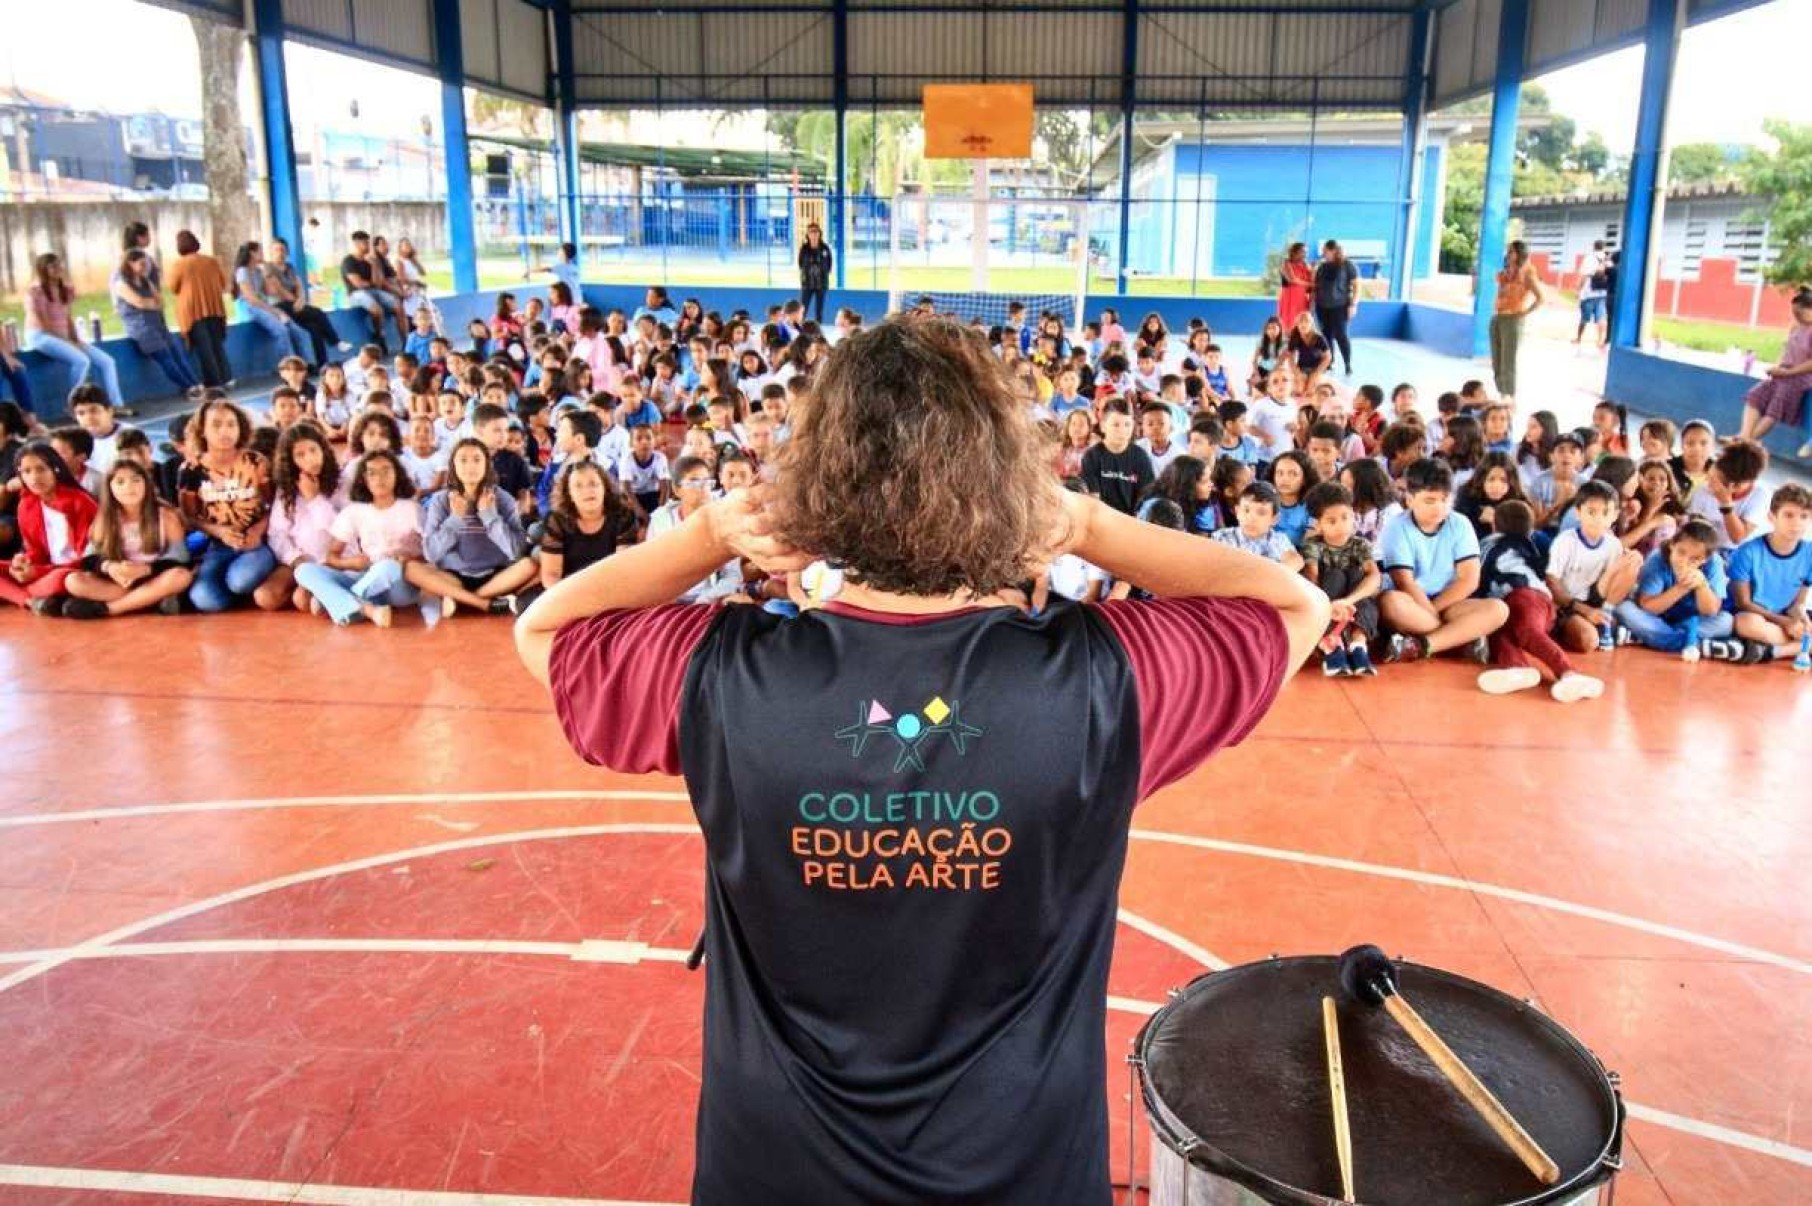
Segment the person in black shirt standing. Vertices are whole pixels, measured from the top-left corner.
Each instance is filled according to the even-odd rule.
[[[1134,422],[1129,405],[1123,399],[1113,398],[1104,403],[1101,425],[1104,440],[1087,450],[1082,459],[1081,476],[1087,490],[1113,509],[1127,515],[1133,515],[1140,499],[1155,480],[1156,474],[1150,457],[1145,450],[1133,444]]]
[[[1324,245],[1323,255],[1314,272],[1314,305],[1318,323],[1325,338],[1339,350],[1346,376],[1352,375],[1352,356],[1348,328],[1349,321],[1355,315],[1358,303],[1358,276],[1356,268],[1345,256],[1339,242],[1330,238]]]
[[[800,247],[798,258],[802,309],[811,313],[815,321],[822,325],[823,311],[833,265],[833,253],[823,240],[823,230],[817,223],[807,226],[805,242]]]
[[[1130,518],[1056,483],[1047,441],[982,337],[951,318],[895,318],[842,340],[820,368],[771,487],[733,490],[666,533],[558,582],[518,621],[515,640],[526,667],[549,688],[563,733],[583,759],[627,773],[684,773],[704,841],[706,984],[692,1201],[699,1206],[1111,1206],[1105,1012],[1117,898],[1135,804],[1250,732],[1326,628],[1329,602],[1302,578],[1256,556]],[[815,555],[843,568],[839,585],[820,587],[822,605],[787,619],[756,607],[673,604],[680,593],[737,556],[773,573],[802,571]],[[1057,600],[1034,617],[1000,598],[1036,565],[1067,552],[1160,597],[1087,606]],[[965,505],[978,479],[987,482],[987,506]]]

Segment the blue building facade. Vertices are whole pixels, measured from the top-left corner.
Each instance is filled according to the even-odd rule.
[[[1397,195],[1401,151],[1393,144],[1197,143],[1174,141],[1146,156],[1134,169],[1128,267],[1136,275],[1176,278],[1253,278],[1265,275],[1268,261],[1295,240],[1316,244],[1336,237],[1366,275],[1388,276],[1395,253],[1394,228],[1401,201]],[[1438,262],[1446,144],[1430,139],[1426,148],[1412,272],[1418,279],[1433,275]]]

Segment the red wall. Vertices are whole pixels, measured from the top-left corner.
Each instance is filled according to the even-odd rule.
[[[1656,288],[1654,308],[1656,314],[1729,323],[1748,327],[1758,287],[1762,293],[1756,321],[1760,327],[1786,327],[1793,322],[1787,290],[1737,280],[1737,263],[1733,260],[1707,257],[1701,260],[1697,281],[1669,279],[1665,263]],[[1545,253],[1532,254],[1531,263],[1544,283],[1568,290],[1576,289],[1580,280],[1577,261],[1568,273],[1555,273]]]

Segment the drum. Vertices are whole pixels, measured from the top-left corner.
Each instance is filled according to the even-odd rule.
[[[1429,967],[1397,963],[1400,992],[1558,1164],[1562,1174],[1556,1186],[1542,1186],[1384,1010],[1341,1000],[1339,1022],[1358,1201],[1373,1206],[1582,1206],[1609,1201],[1620,1160],[1624,1110],[1616,1081],[1580,1042],[1535,1008],[1485,985]],[[1278,958],[1202,976],[1183,989],[1140,1030],[1131,1055],[1151,1128],[1151,1206],[1324,1206],[1341,1200],[1320,1001],[1340,994],[1334,957]]]

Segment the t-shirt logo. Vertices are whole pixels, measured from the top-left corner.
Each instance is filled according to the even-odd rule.
[[[909,766],[921,771],[925,770],[924,751],[934,738],[944,736],[960,756],[966,755],[968,742],[983,735],[984,729],[962,721],[959,714],[960,702],[947,703],[941,696],[935,696],[917,712],[906,712],[896,715],[877,699],[863,701],[858,705],[856,722],[835,732],[836,739],[850,741],[852,759],[861,757],[871,738],[882,735],[892,738],[898,748],[893,770],[899,771]]]

